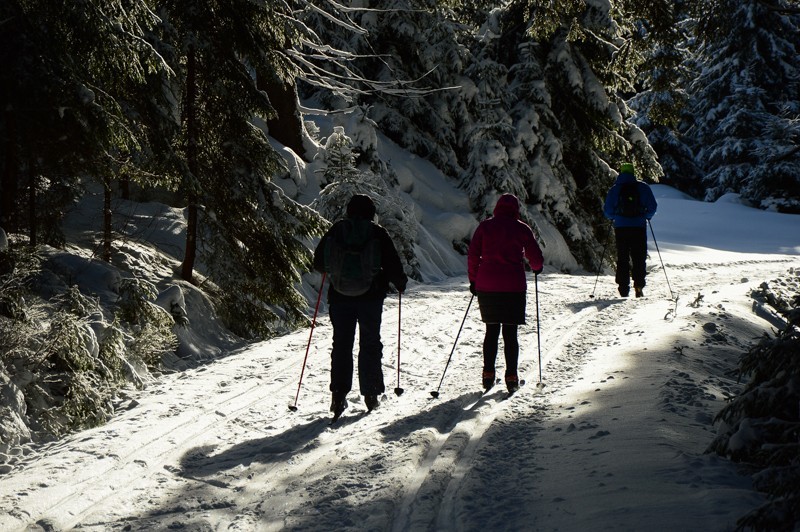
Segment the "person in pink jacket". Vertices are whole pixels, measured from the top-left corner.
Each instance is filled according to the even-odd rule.
[[[530,227],[519,219],[520,211],[518,198],[511,194],[503,194],[497,201],[492,216],[480,223],[472,237],[468,252],[468,276],[471,294],[477,295],[482,321],[487,325],[483,346],[484,362],[482,376],[483,387],[488,390],[495,383],[495,363],[498,351],[499,336],[502,329],[506,365],[505,382],[509,391],[513,393],[520,387],[517,369],[519,346],[517,335],[518,326],[525,323],[526,293],[527,284],[523,257],[527,260],[534,273],[538,275],[543,270],[543,255]]]

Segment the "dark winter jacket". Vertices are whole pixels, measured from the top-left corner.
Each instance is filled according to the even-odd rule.
[[[604,205],[604,215],[613,221],[615,227],[646,227],[646,222],[653,217],[657,209],[657,203],[650,187],[645,183],[637,180],[633,174],[625,172],[619,174],[615,183],[608,193]],[[617,206],[619,199],[622,185],[627,183],[637,183],[639,196],[643,209],[643,214],[635,217],[628,217],[622,216],[616,213]]]
[[[478,292],[524,292],[526,288],[526,278],[523,257],[527,259],[533,271],[541,271],[543,264],[543,256],[530,227],[519,219],[519,201],[514,195],[504,194],[498,200],[492,217],[481,222],[473,235],[468,252],[468,277]]]
[[[379,239],[381,252],[381,269],[375,277],[369,290],[364,294],[357,296],[347,296],[336,291],[331,283],[329,283],[328,298],[330,302],[341,300],[351,300],[384,299],[388,291],[390,282],[401,292],[405,291],[408,280],[403,268],[400,258],[392,240],[385,228],[370,221],[375,238]],[[332,226],[321,239],[314,253],[314,269],[321,273],[325,273],[325,247],[326,239],[330,237],[336,225],[344,223],[343,219]]]

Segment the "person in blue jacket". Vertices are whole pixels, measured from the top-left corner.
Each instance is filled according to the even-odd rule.
[[[617,250],[617,266],[615,279],[621,296],[628,297],[630,289],[630,280],[632,276],[636,297],[642,297],[645,285],[647,246],[647,221],[653,217],[657,209],[657,203],[650,187],[645,183],[637,180],[634,174],[634,166],[630,163],[622,163],[615,183],[609,191],[604,204],[604,215],[613,221]]]

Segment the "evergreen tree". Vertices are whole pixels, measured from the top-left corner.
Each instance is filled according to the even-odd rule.
[[[234,331],[246,337],[269,336],[284,324],[294,324],[304,317],[305,302],[296,288],[302,271],[307,271],[311,253],[301,240],[321,230],[320,217],[284,196],[270,178],[282,169],[282,161],[271,147],[263,130],[255,125],[254,119],[272,117],[272,108],[264,92],[258,89],[254,71],[290,80],[293,66],[283,50],[298,38],[287,5],[261,2],[208,0],[187,6],[184,2],[170,1],[161,3],[162,39],[174,45],[174,69],[182,94],[181,107],[182,117],[180,173],[189,202],[186,256],[182,268],[182,277],[194,281],[195,247],[204,273],[209,276],[207,287],[216,297],[220,314]]]
[[[693,151],[679,131],[680,125],[686,120],[687,112],[688,94],[685,87],[691,79],[694,70],[690,68],[688,46],[690,45],[688,23],[690,6],[687,2],[647,2],[635,4],[634,9],[637,31],[633,34],[637,49],[641,49],[642,63],[637,76],[637,93],[628,103],[637,113],[632,121],[645,132],[651,145],[658,155],[659,161],[664,173],[661,182],[675,187],[696,197],[704,196],[700,181],[701,173],[695,162]]]
[[[477,210],[486,210],[494,193],[515,192],[531,207],[531,213],[556,226],[582,264],[594,266],[599,250],[594,234],[605,225],[600,206],[620,161],[635,160],[640,178],[657,179],[662,172],[643,132],[630,121],[632,115],[621,95],[632,91],[635,68],[642,59],[631,51],[632,19],[622,17],[622,7],[602,2],[540,2],[515,1],[491,10],[486,2],[467,6],[464,2],[435,3],[418,0],[395,0],[377,4],[359,20],[361,27],[382,38],[371,47],[351,43],[370,43],[365,37],[354,38],[350,44],[359,72],[372,79],[423,79],[448,89],[420,100],[401,94],[360,94],[354,97],[359,102],[369,101],[371,116],[397,143],[430,160],[448,174],[459,178]]]
[[[160,92],[150,92],[149,79],[163,79],[165,65],[147,39],[146,28],[152,27],[156,19],[144,0],[105,2],[51,2],[40,0],[10,0],[0,5],[2,65],[0,75],[4,112],[0,120],[5,156],[3,167],[1,218],[13,231],[27,226],[31,244],[36,244],[40,232],[48,243],[60,243],[59,216],[80,191],[78,176],[92,176],[107,182],[120,167],[121,161],[169,138],[149,118],[159,114],[154,108],[164,98]],[[27,222],[19,208],[27,204]],[[160,117],[154,122],[162,124],[169,122]]]
[[[338,181],[357,179],[359,171],[356,167],[356,156],[353,152],[353,143],[351,138],[346,135],[343,126],[335,126],[333,132],[327,139],[322,156],[326,167],[322,170],[323,177],[320,184],[323,188],[331,182]],[[326,218],[331,219],[331,218],[323,213]]]
[[[497,193],[511,193],[524,200],[526,196],[526,188],[511,153],[517,146],[517,137],[512,118],[509,113],[513,104],[513,97],[507,85],[508,67],[500,62],[501,56],[499,49],[501,45],[499,21],[495,18],[491,18],[483,29],[480,47],[464,73],[475,85],[464,98],[470,119],[459,139],[459,146],[465,155],[465,168],[461,177],[461,185],[468,193],[476,210],[490,212],[494,205]]]
[[[642,57],[633,51],[629,42],[633,32],[631,16],[620,12],[621,6],[604,2],[577,3],[565,1],[548,3],[535,7],[526,17],[528,35],[539,43],[546,85],[553,96],[552,108],[561,126],[560,136],[564,142],[565,162],[575,178],[578,189],[602,190],[609,181],[607,166],[614,168],[624,159],[635,160],[639,177],[646,179],[658,179],[661,171],[646,140],[641,138],[641,131],[628,121],[633,116],[621,96],[632,91],[635,74]]]
[[[765,333],[740,360],[740,375],[746,383],[741,393],[731,399],[715,420],[719,426],[718,435],[708,449],[737,462],[745,463],[753,473],[754,487],[767,495],[767,502],[738,521],[738,530],[793,530],[800,519],[800,442],[798,435],[800,416],[797,406],[800,401],[800,360],[797,355],[800,350],[800,294],[797,289],[800,276],[795,272],[771,286],[766,281],[752,294],[754,298],[772,307],[785,318],[785,326],[772,335]]]
[[[800,136],[800,69],[796,60],[800,49],[800,17],[789,8],[789,3],[781,0],[769,4],[756,0],[739,1],[715,0],[697,3],[698,64],[702,68],[691,87],[693,123],[687,125],[687,133],[692,139],[699,163],[705,174],[706,199],[713,200],[728,192],[736,192],[760,207],[800,213],[800,151],[797,143]]]
[[[516,98],[516,131],[527,133],[516,141],[528,160],[528,202],[539,205],[544,215],[560,230],[578,261],[586,267],[594,267],[599,256],[596,235],[606,234],[601,204],[618,166],[624,160],[635,161],[638,177],[657,180],[661,170],[643,132],[630,121],[632,114],[622,98],[623,91],[631,91],[633,76],[640,58],[629,50],[630,26],[616,5],[600,2],[576,3],[572,2],[510,2],[502,12],[504,42],[501,47],[514,75],[511,85]]]
[[[344,217],[349,200],[356,194],[368,195],[375,204],[378,221],[391,236],[407,272],[412,277],[420,279],[419,260],[415,254],[415,245],[418,235],[418,222],[411,206],[404,201],[399,193],[397,181],[387,164],[374,160],[372,165],[360,163],[356,153],[374,153],[375,123],[361,117],[350,121],[352,131],[361,139],[357,144],[346,132],[345,126],[337,126],[321,148],[317,158],[322,160],[323,167],[319,171],[323,174],[325,185],[318,198],[310,205],[332,223]]]

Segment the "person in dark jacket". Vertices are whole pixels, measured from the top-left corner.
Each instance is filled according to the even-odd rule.
[[[649,186],[645,183],[637,180],[634,175],[634,166],[630,163],[623,163],[615,183],[609,191],[604,204],[604,215],[613,221],[617,250],[617,266],[615,279],[621,297],[628,297],[630,289],[630,281],[632,277],[636,297],[642,297],[645,285],[647,246],[647,221],[653,217],[657,209],[657,203]],[[635,213],[622,213],[620,198],[629,185],[634,187],[634,197],[638,197],[638,207]]]
[[[333,345],[331,355],[331,379],[330,390],[332,394],[331,410],[337,418],[347,406],[346,396],[351,391],[353,372],[353,352],[356,324],[359,328],[358,375],[360,390],[369,411],[378,406],[378,398],[385,390],[381,361],[383,347],[380,334],[383,304],[391,282],[400,293],[404,292],[408,281],[396,248],[385,228],[373,222],[376,208],[370,197],[365,195],[354,195],[349,201],[346,212],[347,218],[334,224],[322,238],[314,252],[314,268],[321,273],[329,272],[330,264],[326,264],[326,242],[345,224],[363,219],[371,232],[371,238],[378,239],[380,252],[380,268],[365,293],[358,295],[346,295],[338,291],[331,281],[328,292],[329,314],[333,328]]]
[[[520,211],[518,198],[511,194],[503,194],[497,201],[492,216],[480,223],[473,235],[468,252],[468,277],[472,294],[477,296],[482,319],[486,326],[483,348],[484,359],[482,377],[483,387],[488,390],[495,383],[495,363],[498,351],[499,336],[502,330],[506,365],[505,372],[505,382],[510,393],[516,391],[520,387],[517,369],[519,350],[517,327],[525,323],[526,295],[526,277],[524,263],[525,258],[536,276],[543,270],[543,255],[530,227],[519,219]]]

